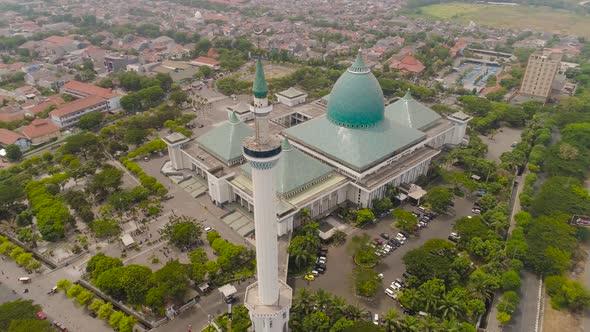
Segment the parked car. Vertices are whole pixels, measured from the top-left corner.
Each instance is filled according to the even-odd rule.
[[[453,233],[450,234],[448,238],[451,241],[456,243],[456,241],[457,243],[459,239],[460,241],[460,236],[458,236],[458,234],[453,232]]]
[[[381,233],[380,235],[383,239],[388,240],[390,239],[390,236],[389,235],[385,233]]]
[[[47,318],[47,317],[44,312],[40,311],[36,313],[36,315],[39,319],[44,320],[48,319]]]
[[[394,299],[395,300],[397,300],[398,296],[395,290],[394,290],[390,288],[386,288],[385,290],[385,294],[390,297]]]
[[[378,238],[374,238],[373,240],[377,245],[381,245],[383,244],[383,240],[382,240]]]
[[[306,274],[304,277],[305,280],[311,281],[315,280],[315,276],[312,274]]]
[[[412,214],[418,218],[422,217],[420,216],[422,215],[418,212],[414,211],[412,211]]]
[[[405,278],[407,278],[411,276],[411,273],[410,273],[406,271],[401,275]]]
[[[373,320],[373,324],[378,325],[380,325],[379,314],[375,313]]]
[[[209,226],[204,228],[205,233],[208,233],[214,230],[214,228]]]
[[[472,213],[475,214],[480,214],[481,212],[482,211],[478,208],[474,207],[472,210]]]

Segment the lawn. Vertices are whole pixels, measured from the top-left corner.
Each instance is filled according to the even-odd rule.
[[[513,29],[517,30],[528,29],[566,35],[572,34],[590,37],[590,15],[577,14],[569,11],[554,9],[546,7],[518,6],[504,6],[480,4],[453,3],[426,6],[418,9],[418,15],[427,18],[438,20],[452,20],[464,23],[468,23],[472,21],[479,25],[486,25]]]

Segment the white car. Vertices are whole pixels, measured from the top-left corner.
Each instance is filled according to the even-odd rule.
[[[373,324],[378,325],[380,324],[379,316],[380,315],[376,313],[374,316],[373,320]]]
[[[205,227],[204,230],[207,234],[208,233],[214,230],[213,228],[208,226],[209,227]]]
[[[396,236],[396,238],[403,238],[405,241],[406,237],[406,235],[405,237],[402,233],[398,233]]]
[[[398,291],[396,290],[401,290],[403,286],[398,283],[394,281],[390,286],[392,289]]]
[[[397,300],[398,296],[395,290],[391,289],[392,288],[388,288],[386,289],[385,290],[385,294],[390,297],[394,299],[395,300]]]

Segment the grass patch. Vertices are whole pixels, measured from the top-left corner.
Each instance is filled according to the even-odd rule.
[[[529,29],[557,34],[568,35],[572,34],[590,37],[590,15],[579,14],[574,12],[546,7],[522,6],[504,6],[480,4],[456,3],[449,3],[445,4],[437,4],[418,8],[412,16],[416,16],[436,20],[442,20],[446,21],[451,20],[467,24],[472,20],[477,24],[518,30]]]

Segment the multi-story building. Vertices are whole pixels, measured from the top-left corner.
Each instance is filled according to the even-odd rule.
[[[544,49],[533,53],[530,55],[527,67],[523,79],[520,91],[519,93],[521,97],[545,102],[548,98],[551,92],[552,83],[560,67],[562,57],[562,53],[558,51],[550,49]]]
[[[108,100],[95,95],[92,95],[87,97],[81,98],[66,104],[64,104],[49,113],[51,121],[53,122],[62,129],[69,128],[77,124],[81,116],[93,112],[104,112],[109,111]]]
[[[109,111],[115,110],[120,108],[120,96],[115,93],[112,89],[107,89],[99,87],[94,85],[81,82],[73,80],[71,80],[61,87],[60,92],[70,95],[76,98],[83,98],[91,96],[97,96],[102,98],[106,100]]]

